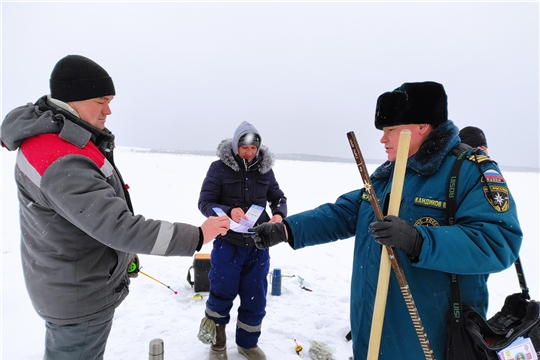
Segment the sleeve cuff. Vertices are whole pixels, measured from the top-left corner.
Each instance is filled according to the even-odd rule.
[[[203,245],[204,236],[202,230],[200,226],[199,229],[199,242],[197,246],[196,250],[198,253],[201,249]]]
[[[293,233],[288,223],[284,219],[283,223],[285,226],[287,230],[288,240],[289,245],[294,249],[294,238]]]

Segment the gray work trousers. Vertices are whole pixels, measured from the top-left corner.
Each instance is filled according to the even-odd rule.
[[[112,325],[114,309],[109,314],[81,323],[65,325],[59,325],[48,322],[46,324],[45,354],[43,360],[102,360],[103,358],[107,341]]]

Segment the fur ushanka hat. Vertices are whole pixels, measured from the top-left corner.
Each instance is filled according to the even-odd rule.
[[[376,106],[375,123],[375,127],[381,131],[384,127],[408,124],[430,124],[435,128],[448,120],[447,103],[447,97],[444,88],[441,84],[434,82],[417,82],[415,83],[405,83],[393,91],[384,93],[378,97]]]

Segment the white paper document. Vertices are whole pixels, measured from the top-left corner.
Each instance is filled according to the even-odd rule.
[[[252,205],[249,210],[245,214],[248,219],[241,219],[239,223],[236,222],[229,218],[230,222],[230,230],[240,233],[249,233],[248,229],[252,227],[255,223],[265,208],[257,205]],[[218,216],[227,216],[225,212],[220,208],[212,208]]]

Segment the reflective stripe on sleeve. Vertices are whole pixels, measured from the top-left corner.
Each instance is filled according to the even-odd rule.
[[[161,221],[159,232],[154,246],[150,254],[153,255],[164,255],[169,245],[173,235],[174,231],[174,226],[172,223],[165,221]]]

